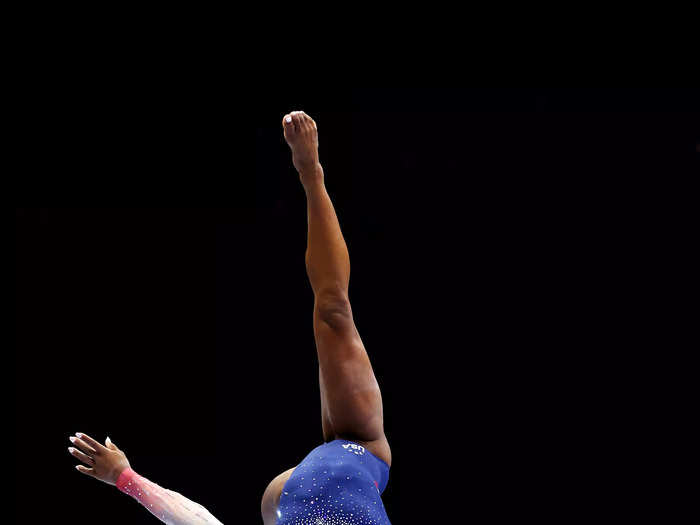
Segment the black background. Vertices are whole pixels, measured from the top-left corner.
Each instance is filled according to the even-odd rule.
[[[20,522],[151,523],[156,520],[123,494],[75,471],[67,436],[82,431],[103,442],[107,435],[126,452],[135,471],[205,506],[224,523],[260,523],[259,502],[267,483],[322,442],[317,367],[311,320],[313,297],[305,272],[306,213],[304,195],[280,130],[283,114],[303,108],[319,125],[321,161],[351,256],[350,296],[356,321],[383,392],[386,432],[394,453],[390,479],[383,499],[392,523],[497,523],[516,518],[556,523],[651,512],[657,503],[636,489],[655,482],[637,460],[644,423],[638,416],[662,379],[641,371],[656,359],[640,342],[656,335],[636,312],[658,285],[648,275],[664,242],[665,185],[699,173],[697,91],[684,89],[353,89],[334,92],[302,89],[222,103],[182,99],[174,118],[170,95],[123,98],[95,113],[99,97],[83,92],[42,102],[40,140],[51,139],[26,162],[57,174],[39,185],[46,203],[76,207],[16,209],[16,507]]]

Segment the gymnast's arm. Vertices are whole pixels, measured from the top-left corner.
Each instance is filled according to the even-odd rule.
[[[210,514],[207,509],[176,492],[163,488],[133,471],[124,453],[107,438],[105,446],[85,434],[77,433],[71,440],[77,448],[70,447],[68,452],[88,466],[80,465],[75,466],[82,473],[115,486],[121,491],[131,496],[147,509],[162,522],[171,525],[222,525],[220,521]]]

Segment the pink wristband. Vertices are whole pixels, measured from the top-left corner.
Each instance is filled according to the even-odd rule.
[[[127,468],[123,470],[117,480],[116,485],[119,490],[123,492],[127,492],[128,487],[131,483],[138,475],[132,469],[127,467]]]

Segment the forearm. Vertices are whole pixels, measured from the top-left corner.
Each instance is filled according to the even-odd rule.
[[[323,182],[323,170],[319,163],[316,173],[308,174],[303,174],[303,185],[307,200],[307,210],[308,228],[306,258],[306,269],[313,290],[316,297],[327,295],[347,297],[350,271],[350,265],[348,249],[342,234],[336,212]]]
[[[136,473],[128,467],[120,475],[116,485],[119,490],[131,496],[144,506],[155,516],[163,522],[169,525],[223,525],[208,512],[203,506],[188,499],[176,492],[161,487]]]

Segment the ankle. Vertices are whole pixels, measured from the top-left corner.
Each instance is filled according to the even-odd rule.
[[[324,176],[323,169],[320,163],[318,163],[313,166],[298,171],[302,184],[305,188],[310,187],[316,186],[323,183]]]

